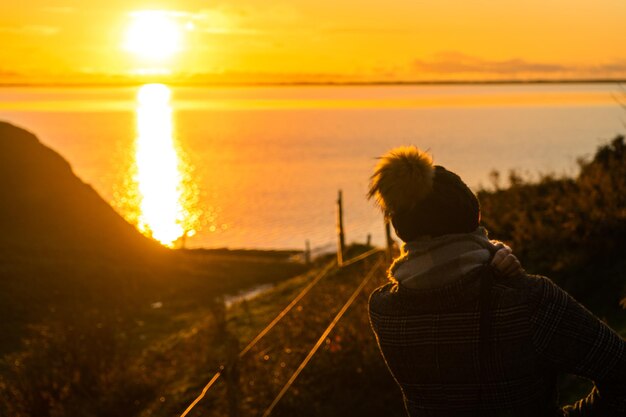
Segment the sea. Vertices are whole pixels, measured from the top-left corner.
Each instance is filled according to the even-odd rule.
[[[152,84],[130,87],[0,87],[0,119],[28,129],[69,162],[78,178],[92,186],[113,208],[144,233],[171,247],[301,249],[308,243],[315,254],[336,248],[337,200],[341,190],[346,242],[384,244],[384,217],[366,197],[369,179],[378,157],[396,146],[412,144],[430,152],[436,163],[459,174],[473,190],[493,187],[496,170],[504,186],[511,170],[531,180],[544,174],[576,175],[578,159],[591,157],[597,146],[626,131],[625,88],[617,83],[551,84],[313,86],[184,87]]]

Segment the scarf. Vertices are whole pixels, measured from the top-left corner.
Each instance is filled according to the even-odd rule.
[[[415,289],[424,289],[440,287],[456,280],[485,264],[497,250],[504,246],[502,242],[488,240],[487,231],[482,227],[478,227],[474,232],[470,233],[444,235],[434,238],[420,238],[404,244],[402,248],[401,256],[394,261],[389,271],[389,277],[407,287]]]

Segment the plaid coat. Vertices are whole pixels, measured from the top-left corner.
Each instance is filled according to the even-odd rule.
[[[485,298],[491,320],[484,321],[481,317],[481,283],[490,272],[488,268],[482,268],[450,284],[432,289],[412,289],[397,283],[390,283],[373,291],[369,304],[370,321],[386,363],[403,392],[406,408],[410,417],[473,416],[604,416],[611,417],[626,416],[626,343],[623,339],[547,278],[522,274],[515,277],[496,277]],[[560,409],[557,402],[556,378],[559,373],[575,374],[593,380],[596,385],[589,395],[572,406]],[[488,325],[489,331],[481,336]]]

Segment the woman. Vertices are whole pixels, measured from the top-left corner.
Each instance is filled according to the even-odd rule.
[[[398,236],[405,242],[402,254],[389,269],[390,283],[374,291],[370,298],[370,320],[386,363],[402,390],[409,416],[446,416],[626,416],[626,343],[614,332],[547,278],[528,275],[522,269],[503,277],[489,265],[497,248],[479,225],[480,212],[477,198],[457,175],[440,166],[433,166],[431,157],[414,147],[396,148],[382,157],[372,177],[369,196],[375,200],[391,221]],[[560,408],[557,401],[556,377],[561,372],[579,375],[594,381],[595,386],[589,395],[572,406]]]

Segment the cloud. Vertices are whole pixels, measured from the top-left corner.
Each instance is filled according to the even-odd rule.
[[[471,56],[456,52],[447,52],[437,54],[430,60],[424,60],[418,59],[413,61],[413,69],[421,72],[445,74],[477,73],[484,74],[511,75],[526,73],[560,73],[568,71],[572,69],[560,64],[533,62],[518,58],[503,60],[489,60]]]
[[[381,27],[342,27],[329,27],[323,30],[327,33],[335,35],[400,35],[406,35],[410,33],[410,31],[405,29],[379,28]]]
[[[173,19],[188,30],[201,34],[216,36],[248,36],[271,35],[281,35],[286,32],[291,33],[302,30],[304,17],[298,9],[289,4],[278,4],[265,7],[260,7],[225,4],[195,10],[153,10],[149,12],[163,14]],[[140,13],[145,13],[149,10],[137,10],[127,14],[132,17]]]
[[[0,78],[12,78],[17,77],[20,75],[19,73],[12,70],[4,69],[5,68],[0,68]]]
[[[240,71],[227,70],[216,72],[202,72],[185,74],[181,74],[187,82],[196,83],[242,83],[246,84],[283,83],[325,83],[354,81],[352,76],[344,74],[330,72],[326,73],[322,72],[270,72]]]
[[[76,8],[69,6],[49,6],[41,8],[41,11],[54,14],[71,14],[77,11]]]
[[[501,60],[493,60],[472,56],[457,52],[444,52],[433,55],[430,59],[414,59],[409,66],[410,76],[442,78],[465,78],[472,79],[479,78],[494,79],[520,78],[532,78],[543,77],[551,79],[564,78],[621,78],[626,77],[626,60],[622,59],[601,63],[579,64],[566,64],[550,62],[539,62],[516,58]]]
[[[263,31],[256,29],[249,29],[231,28],[209,27],[202,27],[196,30],[200,32],[209,34],[214,35],[234,35],[251,36],[258,35],[264,33]]]
[[[148,12],[167,16],[176,21],[188,30],[213,35],[241,35],[245,36],[252,35],[257,35],[263,33],[261,30],[246,26],[242,20],[240,14],[235,12],[217,8],[215,9],[205,9],[195,12],[180,10],[161,11],[157,10]],[[128,13],[131,17],[146,13],[149,11],[137,11]]]
[[[590,67],[590,70],[605,72],[616,73],[626,73],[626,60],[620,60],[609,63],[607,63]]]
[[[19,27],[10,26],[0,27],[0,33],[6,33],[22,35],[49,36],[55,35],[60,32],[60,28],[51,26],[37,25],[27,25],[23,26],[17,26]]]

